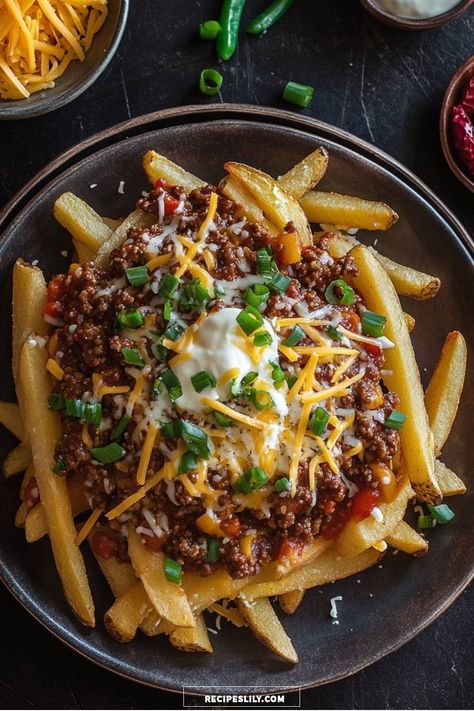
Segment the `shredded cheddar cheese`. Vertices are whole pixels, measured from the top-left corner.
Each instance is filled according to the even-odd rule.
[[[141,453],[136,477],[138,485],[143,485],[146,479],[146,475],[148,468],[157,433],[157,429],[155,425],[150,424],[147,432]]]
[[[85,540],[92,529],[98,520],[102,513],[102,509],[95,509],[90,515],[78,533],[76,537],[76,543],[78,546]]]
[[[202,403],[206,406],[230,417],[250,427],[257,429],[261,429],[265,426],[263,423],[255,419],[237,411],[222,403],[207,397],[202,398]]]
[[[64,376],[64,371],[59,365],[53,358],[49,358],[46,364],[46,368],[57,380],[61,381]]]

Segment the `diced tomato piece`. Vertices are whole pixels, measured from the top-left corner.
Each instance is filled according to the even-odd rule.
[[[40,499],[38,485],[35,477],[31,477],[26,485],[24,490],[22,499],[28,509],[29,509],[36,505]]]
[[[293,549],[293,546],[291,541],[287,539],[284,539],[280,545],[277,557],[279,561],[281,561],[289,556]]]
[[[104,532],[98,531],[93,535],[92,545],[94,552],[99,556],[107,560],[113,556],[116,556],[119,547],[117,542],[111,537]]]
[[[43,310],[43,314],[55,318],[62,318],[63,314],[63,308],[60,300],[64,292],[64,275],[58,275],[49,282],[47,289],[47,301]]]
[[[354,496],[352,504],[352,515],[355,520],[362,520],[368,517],[377,504],[380,498],[380,493],[379,489],[368,488],[362,489]]]
[[[331,519],[328,523],[323,525],[322,532],[323,539],[332,540],[336,538],[348,522],[351,516],[351,508],[344,506],[335,512]]]
[[[342,318],[342,325],[349,330],[354,333],[358,333],[359,329],[360,319],[356,312],[352,310],[345,312]]]
[[[220,524],[220,527],[228,537],[233,537],[237,536],[240,532],[240,522],[238,518],[233,516],[223,520]]]
[[[173,214],[179,205],[179,200],[170,195],[169,193],[165,192],[164,195],[164,199],[165,215],[169,215]]]
[[[373,355],[377,356],[381,355],[382,351],[382,348],[378,345],[370,343],[363,343],[365,350]]]
[[[144,535],[142,539],[147,549],[148,549],[154,552],[158,552],[161,548],[164,540],[155,536]]]
[[[166,183],[162,178],[158,179],[154,182],[154,186],[155,190],[158,190],[165,187]]]

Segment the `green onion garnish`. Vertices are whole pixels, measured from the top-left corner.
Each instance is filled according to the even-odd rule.
[[[126,429],[131,418],[127,415],[123,415],[120,419],[115,427],[112,431],[111,435],[111,439],[114,441],[120,440],[122,437]]]
[[[242,391],[241,387],[236,377],[231,381],[230,388],[230,393],[232,397],[238,397],[241,395]],[[253,370],[252,373],[254,372]]]
[[[283,477],[279,479],[274,483],[274,491],[280,493],[285,491],[289,491],[291,488],[291,484],[288,478],[284,477]]]
[[[213,414],[216,421],[216,423],[220,428],[224,428],[232,426],[235,424],[235,420],[219,412],[215,411],[214,412]]]
[[[210,456],[211,449],[210,448],[210,441],[208,435],[198,427],[190,422],[183,420],[181,422],[181,436],[183,439],[189,450],[201,458],[208,460]]]
[[[253,467],[240,476],[238,480],[233,485],[235,490],[240,493],[246,494],[260,489],[267,484],[268,478],[264,471],[259,467]]]
[[[199,87],[202,93],[206,95],[212,96],[219,92],[223,82],[223,77],[221,73],[212,68],[207,68],[201,71],[199,82]]]
[[[207,548],[206,558],[206,562],[213,563],[218,562],[220,555],[219,547],[220,549],[220,539],[213,537],[208,537],[206,542]]]
[[[316,435],[321,435],[325,432],[328,422],[330,414],[322,407],[317,407],[313,415],[310,420],[309,425],[312,432]]]
[[[93,448],[89,449],[91,456],[98,461],[103,464],[110,464],[118,460],[124,456],[126,452],[117,442],[112,442],[107,445],[102,447]]]
[[[404,424],[406,420],[406,415],[402,412],[393,409],[389,416],[386,418],[384,423],[387,428],[396,430],[400,430]]]
[[[166,387],[171,401],[173,402],[183,395],[181,384],[175,373],[169,368],[162,373],[161,378]]]
[[[283,93],[283,99],[300,107],[305,108],[309,105],[312,100],[314,91],[312,87],[294,82],[288,82],[285,87]]]
[[[296,325],[291,332],[282,342],[283,345],[292,347],[296,345],[305,337],[305,333],[302,328],[298,325]]]
[[[355,299],[355,293],[351,286],[350,286],[342,279],[338,279],[331,282],[325,290],[325,297],[329,304],[348,305],[354,304]]]
[[[153,383],[151,387],[151,394],[153,399],[157,398],[161,390],[162,382],[163,381],[158,378],[156,378]]]
[[[252,306],[248,305],[237,315],[236,320],[239,325],[247,336],[251,334],[263,325],[263,318],[259,311]]]
[[[180,324],[176,322],[172,322],[174,323],[168,325],[163,335],[167,338],[173,341],[177,341],[185,331],[185,327]]]
[[[65,401],[65,414],[70,417],[78,419],[84,419],[85,403],[78,399],[73,399],[67,398]]]
[[[297,380],[297,376],[291,374],[287,374],[286,377],[287,384],[289,389],[291,389],[296,382]]]
[[[361,325],[363,334],[374,337],[380,337],[383,335],[386,317],[370,311],[366,310],[362,316]]]
[[[214,40],[219,33],[221,28],[219,22],[215,20],[208,20],[200,24],[199,29],[199,35],[201,39],[208,40]]]
[[[198,392],[202,392],[204,390],[208,388],[214,388],[217,383],[216,378],[208,371],[204,370],[197,373],[191,377],[191,381],[195,390]]]
[[[270,361],[270,365],[272,366],[272,374],[271,372],[272,379],[275,384],[277,388],[285,381],[285,374],[281,367],[278,361]]]
[[[164,296],[166,298],[171,298],[176,290],[178,286],[179,280],[175,276],[168,272],[165,275],[160,285],[158,293],[160,296]]]
[[[291,283],[291,278],[278,271],[274,273],[271,279],[267,285],[271,291],[277,294],[281,294],[287,290]]]
[[[443,504],[436,506],[428,504],[427,507],[431,514],[436,520],[439,524],[446,524],[454,518],[454,512],[450,509],[448,505]]]
[[[163,344],[157,343],[153,343],[151,346],[151,350],[155,358],[160,362],[164,362],[167,358],[170,352],[170,350],[166,348]]]
[[[165,301],[163,305],[163,319],[168,322],[170,320],[171,316],[171,302],[167,299]]]
[[[417,525],[418,529],[422,529],[431,528],[433,527],[433,517],[430,515],[419,515],[417,521]]]
[[[169,422],[160,422],[161,427],[161,431],[165,439],[173,439],[178,438],[181,434],[181,420],[174,420]]]
[[[146,266],[138,266],[125,269],[125,273],[128,281],[132,286],[140,286],[148,282],[148,270]]]
[[[254,335],[253,344],[258,347],[272,344],[272,336],[267,330],[263,330],[258,332]]]
[[[270,295],[270,292],[267,286],[263,284],[256,284],[252,287],[248,287],[245,292],[243,297],[245,302],[250,305],[256,308],[265,303],[268,299]]]
[[[334,341],[339,341],[342,339],[342,335],[339,330],[335,327],[331,325],[329,325],[326,330],[331,339],[336,340]]]
[[[241,385],[246,386],[251,385],[255,380],[258,376],[258,372],[256,371],[251,371],[245,375],[241,380]]]
[[[250,399],[254,406],[260,411],[268,410],[274,407],[274,402],[269,392],[263,390],[259,390],[252,388],[250,392]]]
[[[66,467],[66,464],[62,456],[58,456],[58,457],[52,471],[54,472],[52,473],[58,474],[58,475],[65,471]]]
[[[256,270],[259,275],[267,277],[271,277],[273,270],[271,257],[265,248],[262,248],[257,251],[256,256]]]
[[[130,312],[121,312],[117,314],[117,322],[120,329],[133,328],[137,328],[143,325],[144,319],[141,313],[137,310]]]
[[[178,306],[181,311],[188,312],[197,306],[204,306],[210,301],[211,297],[204,285],[203,285],[198,278],[187,285],[182,289],[179,297]]]
[[[123,348],[121,352],[123,356],[125,363],[141,368],[144,367],[144,361],[138,349],[132,348]]]
[[[48,409],[52,411],[59,411],[64,409],[66,405],[66,399],[62,393],[51,393],[48,398]]]
[[[196,469],[199,463],[197,456],[192,452],[188,451],[181,457],[180,462],[178,468],[178,474],[183,474]]]
[[[165,561],[165,575],[168,581],[176,584],[180,584],[181,580],[182,573],[182,569],[180,564],[174,560],[166,556]]]
[[[96,427],[100,425],[102,418],[102,407],[101,403],[86,403],[85,407],[84,416],[87,423]]]

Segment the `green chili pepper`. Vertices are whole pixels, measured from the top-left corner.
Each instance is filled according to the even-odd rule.
[[[267,8],[259,15],[252,20],[246,28],[246,32],[255,35],[259,35],[266,31],[286,13],[293,4],[295,0],[273,0]]]
[[[221,11],[219,22],[221,30],[217,37],[217,51],[220,58],[224,60],[228,60],[232,57],[236,50],[237,46],[240,23],[246,0],[224,0]]]

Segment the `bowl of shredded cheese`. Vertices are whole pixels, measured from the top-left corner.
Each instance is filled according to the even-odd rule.
[[[62,106],[76,98],[98,78],[108,65],[118,48],[127,20],[129,0],[0,0],[0,119],[16,119],[30,117],[49,112]]]

